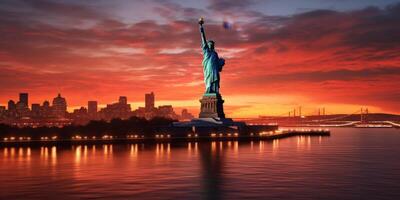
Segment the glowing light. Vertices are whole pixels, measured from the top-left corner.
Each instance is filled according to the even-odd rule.
[[[50,139],[46,136],[44,137],[39,138],[42,140],[46,140]]]
[[[111,137],[108,135],[104,135],[103,134],[102,139],[109,139]]]

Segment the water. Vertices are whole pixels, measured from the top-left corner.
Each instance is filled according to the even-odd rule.
[[[400,130],[392,129],[361,129],[342,128],[333,130],[331,137],[295,137],[271,141],[253,142],[229,142],[162,144],[125,144],[58,146],[0,147],[0,199],[81,199],[85,198],[110,199],[326,199],[398,199],[400,195]]]

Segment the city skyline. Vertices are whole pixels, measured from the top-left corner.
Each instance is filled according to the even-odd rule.
[[[86,104],[87,100],[96,99],[102,107],[121,95],[127,96],[132,107],[143,106],[142,94],[152,90],[158,95],[158,103],[188,108],[192,112],[198,112],[198,100],[203,92],[200,41],[198,34],[197,19],[202,15],[207,21],[211,39],[217,40],[216,49],[226,62],[222,75],[222,92],[227,100],[224,105],[226,114],[232,117],[256,117],[260,115],[280,115],[302,105],[303,113],[311,113],[324,106],[329,113],[350,113],[367,106],[371,112],[400,113],[398,85],[400,78],[400,41],[396,38],[400,33],[400,4],[394,0],[376,1],[344,1],[312,0],[271,2],[267,1],[192,1],[171,0],[167,1],[149,0],[144,2],[128,1],[65,1],[49,0],[33,1],[5,0],[0,3],[0,33],[4,39],[0,44],[0,84],[4,86],[0,88],[0,104],[6,106],[8,99],[17,99],[18,92],[28,92],[32,97],[29,102],[39,103],[60,93],[69,98],[70,111]]]
[[[33,103],[29,104],[29,93],[22,92],[24,93],[19,93],[19,100],[11,99],[8,101],[7,106],[0,106],[0,124],[7,124],[19,127],[54,127],[52,126],[61,127],[68,125],[85,125],[92,121],[96,121],[99,120],[109,122],[115,119],[127,120],[133,117],[143,118],[147,120],[150,120],[157,117],[173,120],[184,120],[182,121],[193,119],[194,117],[185,107],[180,110],[181,115],[177,114],[172,105],[155,105],[156,100],[154,92],[144,94],[144,98],[145,106],[132,107],[126,96],[119,96],[118,101],[109,103],[103,107],[98,105],[98,101],[94,100],[88,100],[86,104],[79,107],[68,110],[68,99],[59,93],[52,101],[45,100],[41,103]]]
[[[29,98],[27,106],[30,109],[36,105],[43,105],[44,102],[49,102],[59,95],[61,95],[67,99],[69,98],[65,96],[60,93],[56,93],[51,97],[44,99],[38,100],[38,98],[30,94],[32,93],[24,92],[18,92],[20,93],[16,93],[13,97],[8,99],[7,102],[0,102],[0,106],[3,106],[8,109],[8,101],[12,101],[16,104],[20,101],[21,97],[21,95],[25,96],[26,94],[29,95]],[[68,104],[67,105],[67,112],[68,112],[72,113],[74,110],[79,109],[82,107],[88,108],[90,103],[92,102],[96,102],[97,110],[98,111],[102,109],[107,107],[107,105],[117,102],[118,102],[118,98],[117,100],[116,97],[128,97],[130,96],[122,95],[117,95],[114,99],[109,102],[101,102],[95,99],[88,99],[85,104],[72,106]],[[160,100],[155,101],[154,91],[149,93],[145,93],[145,97],[143,99],[143,93],[141,99],[143,100],[134,102],[128,101],[126,103],[132,105],[132,108],[146,107],[146,101],[147,95],[153,95],[153,99],[151,99],[155,102],[151,105],[154,107],[165,105],[171,105],[164,102],[166,101],[158,101]],[[182,106],[176,106],[176,107],[180,111],[188,108],[186,108]],[[198,106],[193,109],[197,109]]]

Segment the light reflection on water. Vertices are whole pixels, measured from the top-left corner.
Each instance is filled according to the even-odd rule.
[[[399,195],[400,162],[397,158],[400,152],[400,131],[392,129],[333,129],[331,137],[310,137],[302,136],[270,141],[258,141],[240,142],[236,141],[218,142],[159,143],[153,144],[110,144],[58,146],[42,146],[0,147],[0,181],[7,184],[0,184],[0,199],[47,199],[51,198],[64,199],[98,198],[105,199],[234,199],[252,198],[257,199],[394,199]]]

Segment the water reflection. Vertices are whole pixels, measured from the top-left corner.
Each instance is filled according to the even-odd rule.
[[[48,147],[40,147],[40,156],[42,160],[42,161],[46,161],[45,163],[47,162],[48,158],[48,153],[49,155],[48,151]]]
[[[259,153],[262,154],[265,152],[265,146],[266,142],[264,141],[259,141]]]
[[[92,148],[91,152],[91,156],[95,156],[96,154],[96,145],[92,145],[92,146],[91,150]]]
[[[31,148],[29,147],[28,146],[26,151],[28,152],[26,154],[29,159],[31,155]]]
[[[169,143],[158,143],[157,142],[155,151],[156,157],[156,161],[160,161],[164,159],[165,158],[169,159],[171,155],[171,144]]]
[[[188,142],[187,145],[187,151],[189,156],[193,155],[197,155],[198,151],[198,142]]]
[[[105,144],[101,147],[103,147],[103,154],[106,156],[112,155],[113,151],[113,145],[111,144]]]
[[[203,190],[205,191],[203,199],[221,199],[221,185],[223,182],[222,170],[223,168],[223,159],[224,151],[222,151],[222,144],[220,141],[218,147],[216,142],[212,142],[210,143],[204,143],[200,145],[200,155],[202,168],[201,177],[202,175]],[[217,151],[217,147],[221,149],[221,151]]]
[[[51,165],[54,166],[57,164],[57,147],[55,146],[54,145],[51,149]]]
[[[321,138],[294,137],[288,140],[284,139],[269,141],[251,141],[247,142],[229,141],[168,143],[112,144],[82,145],[67,146],[17,147],[7,147],[0,150],[2,162],[0,167],[3,171],[12,170],[12,167],[22,165],[11,162],[13,158],[34,160],[27,168],[31,171],[28,178],[14,174],[8,175],[11,179],[28,180],[30,184],[36,186],[49,184],[40,179],[52,178],[60,191],[54,192],[70,194],[74,197],[91,198],[99,198],[117,195],[123,199],[130,199],[133,195],[140,199],[149,199],[160,198],[154,194],[187,195],[182,199],[196,199],[200,196],[204,199],[233,199],[229,195],[241,190],[264,190],[264,185],[268,185],[272,175],[278,178],[282,169],[289,170],[294,166],[300,166],[306,162],[297,160],[288,154],[295,154],[299,148],[306,148],[312,144],[318,147],[322,140]],[[46,188],[37,191],[33,190],[42,199],[47,199],[44,192]],[[284,156],[269,156],[277,153]],[[279,187],[283,187],[282,182],[278,182]],[[233,193],[225,192],[233,189]],[[297,174],[293,172],[285,175]],[[296,168],[300,171],[304,168]],[[286,156],[286,160],[282,160]]]
[[[10,154],[11,158],[14,158],[15,154],[15,149],[16,148],[12,147],[10,149]]]
[[[311,150],[312,144],[312,142],[316,140],[317,138],[313,138],[310,136],[297,136],[297,148],[298,150],[302,150],[306,149],[307,150]],[[322,137],[320,136],[319,135],[318,140],[318,144],[321,144],[322,140]]]
[[[130,157],[135,159],[135,161],[138,155],[138,144],[131,144],[130,147]]]
[[[3,150],[3,154],[4,158],[8,157],[8,149],[6,146]]]

